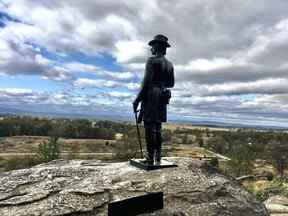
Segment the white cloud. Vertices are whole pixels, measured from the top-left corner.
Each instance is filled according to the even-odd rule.
[[[105,75],[109,76],[114,79],[119,80],[124,80],[122,81],[129,80],[130,80],[134,78],[134,74],[130,72],[110,72],[106,71],[105,74]]]
[[[109,88],[114,88],[119,85],[118,84],[117,82],[108,80],[98,79],[97,80],[85,78],[78,78],[74,83],[75,86],[78,87],[84,87],[84,88],[89,87],[102,88],[104,87]]]
[[[114,72],[106,70],[91,64],[85,64],[77,62],[71,62],[63,65],[63,67],[72,72],[86,72],[94,74],[107,79],[108,78],[112,79],[113,80],[127,81],[131,80],[135,77],[134,73],[130,72],[124,72],[114,71]]]
[[[132,94],[127,92],[123,92],[111,91],[113,92],[109,92],[109,95],[113,97],[122,98],[129,98],[133,95]]]
[[[236,64],[237,63],[232,64],[234,63],[230,60],[223,58],[216,58],[211,60],[205,59],[197,59],[190,62],[186,65],[178,65],[177,64],[176,69],[183,70],[187,71],[192,70],[198,71],[202,73],[206,71],[209,71],[224,68],[230,67]]]
[[[97,89],[106,88],[125,88],[129,90],[135,90],[139,89],[140,85],[137,83],[130,82],[126,83],[117,81],[102,79],[93,79],[83,78],[79,78],[73,82],[73,84],[75,87],[84,88],[99,88]]]
[[[55,62],[51,61],[35,51],[31,45],[24,43],[19,43],[19,41],[15,41],[8,39],[2,39],[0,36],[0,73],[10,75],[20,75],[18,74],[27,75],[39,75],[45,79],[58,80],[56,81],[68,80],[71,78],[71,74],[63,68],[59,66],[55,65]]]
[[[204,95],[206,94],[219,95],[223,95],[236,94],[240,95],[249,94],[277,94],[288,93],[288,79],[278,78],[268,78],[270,79],[258,80],[254,82],[245,82],[247,83],[242,82],[238,83],[222,84],[211,85],[207,86],[208,85],[202,87],[206,90],[203,91]]]
[[[136,40],[137,41],[120,41],[116,42],[115,47],[116,45],[116,50],[117,50],[115,54],[117,61],[121,63],[126,63],[130,61],[137,61],[137,58],[143,61],[145,54],[146,47],[144,43],[140,41]]]
[[[83,71],[81,72],[85,71],[95,73],[101,73],[101,68],[97,67],[94,65],[90,64],[86,64],[78,62],[68,62],[70,63],[65,63],[63,66],[68,70],[74,72],[79,71]]]
[[[127,83],[126,85],[129,90],[138,90],[140,88],[140,84],[138,83],[134,83],[130,82],[132,83]]]
[[[91,111],[104,110],[108,108],[114,110],[115,113],[120,112],[127,108],[130,104],[131,97],[131,93],[127,92],[112,91],[105,93],[83,94],[76,94],[73,92],[62,91],[50,92],[45,91],[37,92],[30,89],[4,88],[0,90],[0,98],[1,106],[10,106],[13,108],[17,107],[24,110],[28,107],[28,108],[32,108],[36,111],[41,111],[36,108],[41,107],[46,112],[55,111],[55,109],[59,111],[63,112],[64,106],[67,113],[75,108],[77,109],[73,111],[79,112],[81,110],[87,114]],[[47,111],[47,105],[50,108]],[[110,107],[105,106],[109,105]]]
[[[122,103],[130,106],[129,101],[139,88],[143,75],[145,61],[149,54],[147,42],[156,34],[162,33],[167,35],[172,46],[167,52],[167,56],[174,63],[175,69],[176,86],[172,92],[171,112],[175,114],[200,115],[206,113],[211,116],[225,118],[224,113],[230,118],[242,118],[247,120],[247,116],[257,119],[266,118],[272,121],[273,114],[279,119],[287,114],[287,73],[288,65],[287,61],[288,39],[288,2],[280,0],[268,0],[260,4],[254,1],[198,0],[178,0],[173,2],[154,0],[137,0],[101,1],[87,0],[84,5],[82,1],[53,0],[48,3],[44,1],[22,0],[7,1],[8,7],[3,10],[25,22],[23,23],[6,21],[7,26],[0,31],[0,73],[9,75],[26,74],[38,75],[43,78],[71,82],[73,86],[82,88],[99,89],[103,88],[107,91],[105,104],[112,106],[110,98],[125,98]],[[70,63],[51,60],[40,54],[39,50],[30,44],[36,44],[52,52],[66,56],[76,51],[83,53],[87,56],[99,57],[104,53],[115,58],[115,63],[124,70],[111,71],[87,62],[75,61]],[[79,106],[94,103],[96,99],[67,98],[58,96],[60,100],[79,102]],[[90,73],[89,78],[78,77],[78,72]],[[118,88],[124,89],[128,93],[118,92]],[[277,103],[277,107],[270,105]]]
[[[18,95],[21,94],[19,95],[31,94],[32,92],[32,90],[31,89],[15,88],[0,88],[0,91],[3,95],[3,93],[8,94],[14,94]]]

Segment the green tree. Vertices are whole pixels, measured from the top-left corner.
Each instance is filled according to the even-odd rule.
[[[226,150],[225,147],[226,149],[227,144],[225,139],[221,136],[217,136],[215,137],[211,137],[213,138],[208,139],[207,143],[207,147],[211,150],[220,154],[224,154]],[[203,138],[202,141],[203,143]]]
[[[237,177],[242,175],[246,175],[251,173],[253,167],[253,163],[255,158],[255,154],[252,149],[250,145],[246,144],[241,144],[237,145],[234,145],[232,149],[230,151],[228,155],[229,156],[231,160],[227,162],[229,173]]]
[[[60,155],[60,146],[59,137],[55,136],[51,136],[48,141],[49,142],[45,141],[40,144],[39,143],[38,149],[38,153],[37,155],[40,161],[47,162],[51,161],[52,160],[59,159]]]

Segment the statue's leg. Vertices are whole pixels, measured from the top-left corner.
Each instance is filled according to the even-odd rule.
[[[155,129],[155,159],[156,163],[160,163],[161,159],[161,151],[162,145],[161,128],[161,123],[157,123]]]
[[[153,165],[154,151],[154,137],[153,128],[151,123],[144,123],[145,131],[146,147],[147,151],[146,162],[151,165]]]

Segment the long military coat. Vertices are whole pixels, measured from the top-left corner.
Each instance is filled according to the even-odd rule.
[[[154,56],[156,57],[151,57],[147,60],[146,65],[144,78],[142,82],[141,88],[135,100],[137,102],[142,102],[142,106],[144,110],[143,120],[147,122],[167,122],[167,104],[163,104],[160,99],[162,88],[172,88],[174,85],[174,71],[172,63],[163,56]]]

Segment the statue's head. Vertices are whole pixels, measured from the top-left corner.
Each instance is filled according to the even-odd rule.
[[[168,38],[166,36],[159,34],[155,36],[153,40],[152,40],[147,44],[150,45],[152,47],[151,50],[152,54],[155,55],[160,54],[165,55],[166,53],[166,49],[169,47],[171,47],[169,43],[168,42]]]

